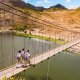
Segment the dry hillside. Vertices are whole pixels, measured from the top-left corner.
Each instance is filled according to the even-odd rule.
[[[21,1],[17,0],[18,1],[17,2],[15,2],[16,0],[15,0],[14,1],[13,0],[11,4],[10,2],[10,6],[15,7],[13,8],[17,8],[13,9],[7,6],[3,5],[1,5],[1,8],[6,9],[7,11],[1,10],[0,16],[1,28],[1,29],[5,30],[6,29],[10,29],[25,30],[29,30],[33,32],[34,33],[41,35],[45,34],[49,36],[51,35],[51,37],[55,37],[54,33],[55,34],[56,34],[57,37],[55,38],[59,38],[64,39],[64,37],[66,36],[65,40],[66,39],[67,40],[69,39],[67,39],[69,35],[73,34],[72,36],[75,37],[74,31],[79,32],[80,32],[80,22],[79,24],[80,20],[80,12],[79,8],[78,10],[64,10],[66,9],[65,7],[62,11],[61,9],[56,10],[52,10],[55,8],[51,7],[51,9],[48,9],[43,11],[39,11],[35,10],[37,8],[32,5],[24,3],[22,0],[19,0]],[[63,6],[61,6],[59,3],[58,6],[59,4],[58,9],[60,5],[62,9]],[[18,9],[19,10],[15,10],[17,9]],[[26,8],[27,6],[27,10]],[[8,10],[9,12],[7,12]],[[7,3],[8,5],[8,2]],[[12,4],[13,3],[15,4]],[[41,10],[41,7],[40,8]],[[23,12],[25,13],[22,13]]]
[[[50,21],[57,25],[62,27],[65,28],[76,31],[80,32],[80,10],[68,10],[64,11],[60,11],[50,12],[44,12],[46,11],[42,12],[45,14],[43,15],[49,16],[46,18],[50,19]]]

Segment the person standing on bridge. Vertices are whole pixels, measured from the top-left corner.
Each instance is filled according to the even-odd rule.
[[[24,64],[25,56],[25,49],[23,48],[21,52],[22,63],[23,62]]]
[[[17,61],[18,63],[22,63],[21,58],[21,51],[18,51],[17,56],[16,54]]]
[[[31,65],[30,60],[30,54],[28,49],[26,54],[25,52],[25,60],[28,61],[29,65]]]

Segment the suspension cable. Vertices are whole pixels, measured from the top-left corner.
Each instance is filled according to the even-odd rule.
[[[49,80],[49,76],[50,66],[50,59],[48,59],[48,63],[47,72],[47,80]]]
[[[49,80],[49,78],[50,66],[51,59],[50,58],[49,60],[50,56],[51,53],[49,51],[49,55],[48,62],[47,73],[47,80]],[[46,34],[49,35],[49,39],[51,39],[51,30],[50,29],[48,30],[50,31],[46,32],[50,34]],[[51,49],[51,45],[49,43],[49,49]],[[56,38],[56,36],[54,37]],[[48,25],[48,27],[49,27],[49,26]],[[55,40],[56,40],[57,39],[55,39]]]
[[[1,56],[2,56],[1,60],[2,58],[1,62],[2,62],[1,64],[3,68],[3,52],[2,42],[3,44],[2,35],[2,30],[3,24],[1,22],[0,26],[1,28]],[[2,19],[2,15],[1,17],[2,13],[2,10],[0,8],[0,12],[1,16],[0,14],[1,21]]]
[[[12,35],[12,66],[14,63],[14,57],[15,49],[14,44],[15,46],[14,37],[14,36],[13,29],[11,33],[12,33],[11,37]],[[12,13],[11,18],[11,23],[13,23],[9,26],[13,27],[14,23],[14,15]],[[14,68],[13,70],[13,77],[14,75]],[[12,11],[13,13],[13,10]]]
[[[35,60],[36,62],[35,57],[36,53],[35,55],[36,49],[36,38],[35,39],[34,45],[35,45],[34,47],[33,45],[34,49],[33,48],[34,52],[33,55],[34,53],[34,63],[33,67],[35,67]],[[34,34],[36,36],[37,35],[36,30]],[[36,21],[35,24],[36,26]],[[35,20],[36,20],[36,19],[35,18]]]
[[[4,14],[6,14],[4,10],[3,17],[4,19],[3,22],[4,20],[3,25],[2,32],[3,32],[5,27],[5,23],[6,15]],[[4,52],[2,54],[2,58],[4,58]],[[4,66],[4,59],[3,60],[3,68]]]
[[[24,36],[24,55],[26,52],[26,36]],[[24,17],[22,25],[23,23],[24,25],[23,24],[24,27],[25,28],[27,20],[27,18],[25,19]],[[24,70],[24,74],[23,79],[25,79],[25,76],[26,70]],[[26,32],[23,33],[26,34]]]
[[[43,60],[44,55],[43,57],[44,52],[44,40],[42,40],[42,62]],[[45,31],[42,31],[41,37],[42,35],[44,38],[44,33],[43,32]],[[43,30],[45,29],[45,25],[41,25],[43,26]]]

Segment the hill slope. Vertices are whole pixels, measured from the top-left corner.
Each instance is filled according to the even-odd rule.
[[[65,9],[68,9],[63,6],[64,5],[58,4],[47,9],[43,8],[44,7],[36,7],[32,5],[27,3],[27,4],[23,1],[22,0],[5,0],[5,3],[7,1],[7,3],[9,3],[13,5],[15,7],[17,7],[21,9],[19,10],[24,10],[25,8],[25,11],[31,12],[29,11],[33,12],[29,14],[39,19],[41,19],[45,21],[50,22],[54,24],[53,26],[58,25],[56,26],[60,26],[64,28],[73,29],[78,28],[78,30],[80,26],[78,25],[80,25],[79,21],[80,23],[80,18],[79,13],[80,15],[80,10],[79,9],[77,10],[66,10],[65,12]],[[36,26],[40,26],[42,24],[36,23],[35,27]],[[55,8],[60,9],[61,9],[61,11],[59,10],[60,11],[56,10],[54,13],[54,9],[57,9]],[[28,18],[30,17],[26,15]],[[38,13],[34,13],[37,12],[38,11]],[[29,20],[28,22],[30,22]],[[34,23],[33,21],[32,23]],[[46,13],[45,11],[46,10]],[[52,11],[49,11],[50,10]]]

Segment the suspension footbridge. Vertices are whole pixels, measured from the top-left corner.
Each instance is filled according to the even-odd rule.
[[[80,43],[80,38],[79,40],[80,36],[80,33],[78,32],[74,32],[76,31],[69,30],[60,26],[58,26],[52,23],[48,22],[45,21],[37,18],[28,14],[29,13],[25,13],[13,7],[2,2],[0,2],[0,21],[1,19],[0,23],[0,27],[4,28],[8,26],[9,27],[11,26],[12,28],[14,24],[15,26],[15,23],[21,23],[25,25],[25,26],[29,24],[27,23],[29,23],[34,22],[33,25],[35,24],[36,27],[36,23],[39,23],[39,27],[43,26],[45,30],[45,26],[51,27],[50,26],[52,27],[53,25],[57,26],[55,28],[61,31],[61,30],[68,31],[70,33],[72,34],[68,34],[71,40],[69,40],[69,37],[68,40],[69,41],[70,41],[70,42],[60,46],[61,47],[57,47],[51,50],[47,51],[47,52],[33,57],[30,61],[32,65],[35,65],[45,60],[50,58],[50,57],[54,56],[60,52],[73,46]],[[15,75],[31,67],[32,66],[27,65],[27,67],[23,68],[24,67],[16,68],[16,64],[15,64],[11,66],[2,70],[0,70],[0,80],[2,80],[2,79],[5,75],[7,78],[11,78],[10,77]],[[73,40],[74,33],[75,34],[76,40]],[[12,35],[12,42],[14,42],[13,38],[14,38]],[[10,16],[10,19],[9,21],[9,17],[6,16]],[[55,40],[56,38],[56,33],[55,35]],[[25,41],[24,43],[24,48],[25,46]],[[45,32],[44,37],[46,34]],[[51,35],[48,36],[51,37]],[[12,47],[14,47],[13,44]],[[2,28],[1,31],[2,33]],[[1,45],[2,48],[2,43]],[[7,25],[6,23],[7,21]],[[2,40],[0,41],[2,42]],[[30,17],[27,17],[28,16]],[[19,20],[20,19],[22,20]],[[29,22],[28,21],[29,19]],[[40,36],[40,33],[39,34]],[[65,39],[65,36],[64,37]],[[13,54],[12,55],[13,57]]]
[[[40,62],[45,60],[53,56],[66,49],[71,47],[72,46],[76,45],[76,44],[80,43],[80,39],[75,41],[74,41],[60,47],[54,49],[50,51],[35,57],[30,60],[33,65],[40,63]],[[0,74],[0,80],[4,77],[2,76],[6,76],[8,78],[23,71],[31,67],[32,66],[29,66],[25,68],[21,67],[22,68],[16,68],[16,64],[6,69],[1,71]]]

